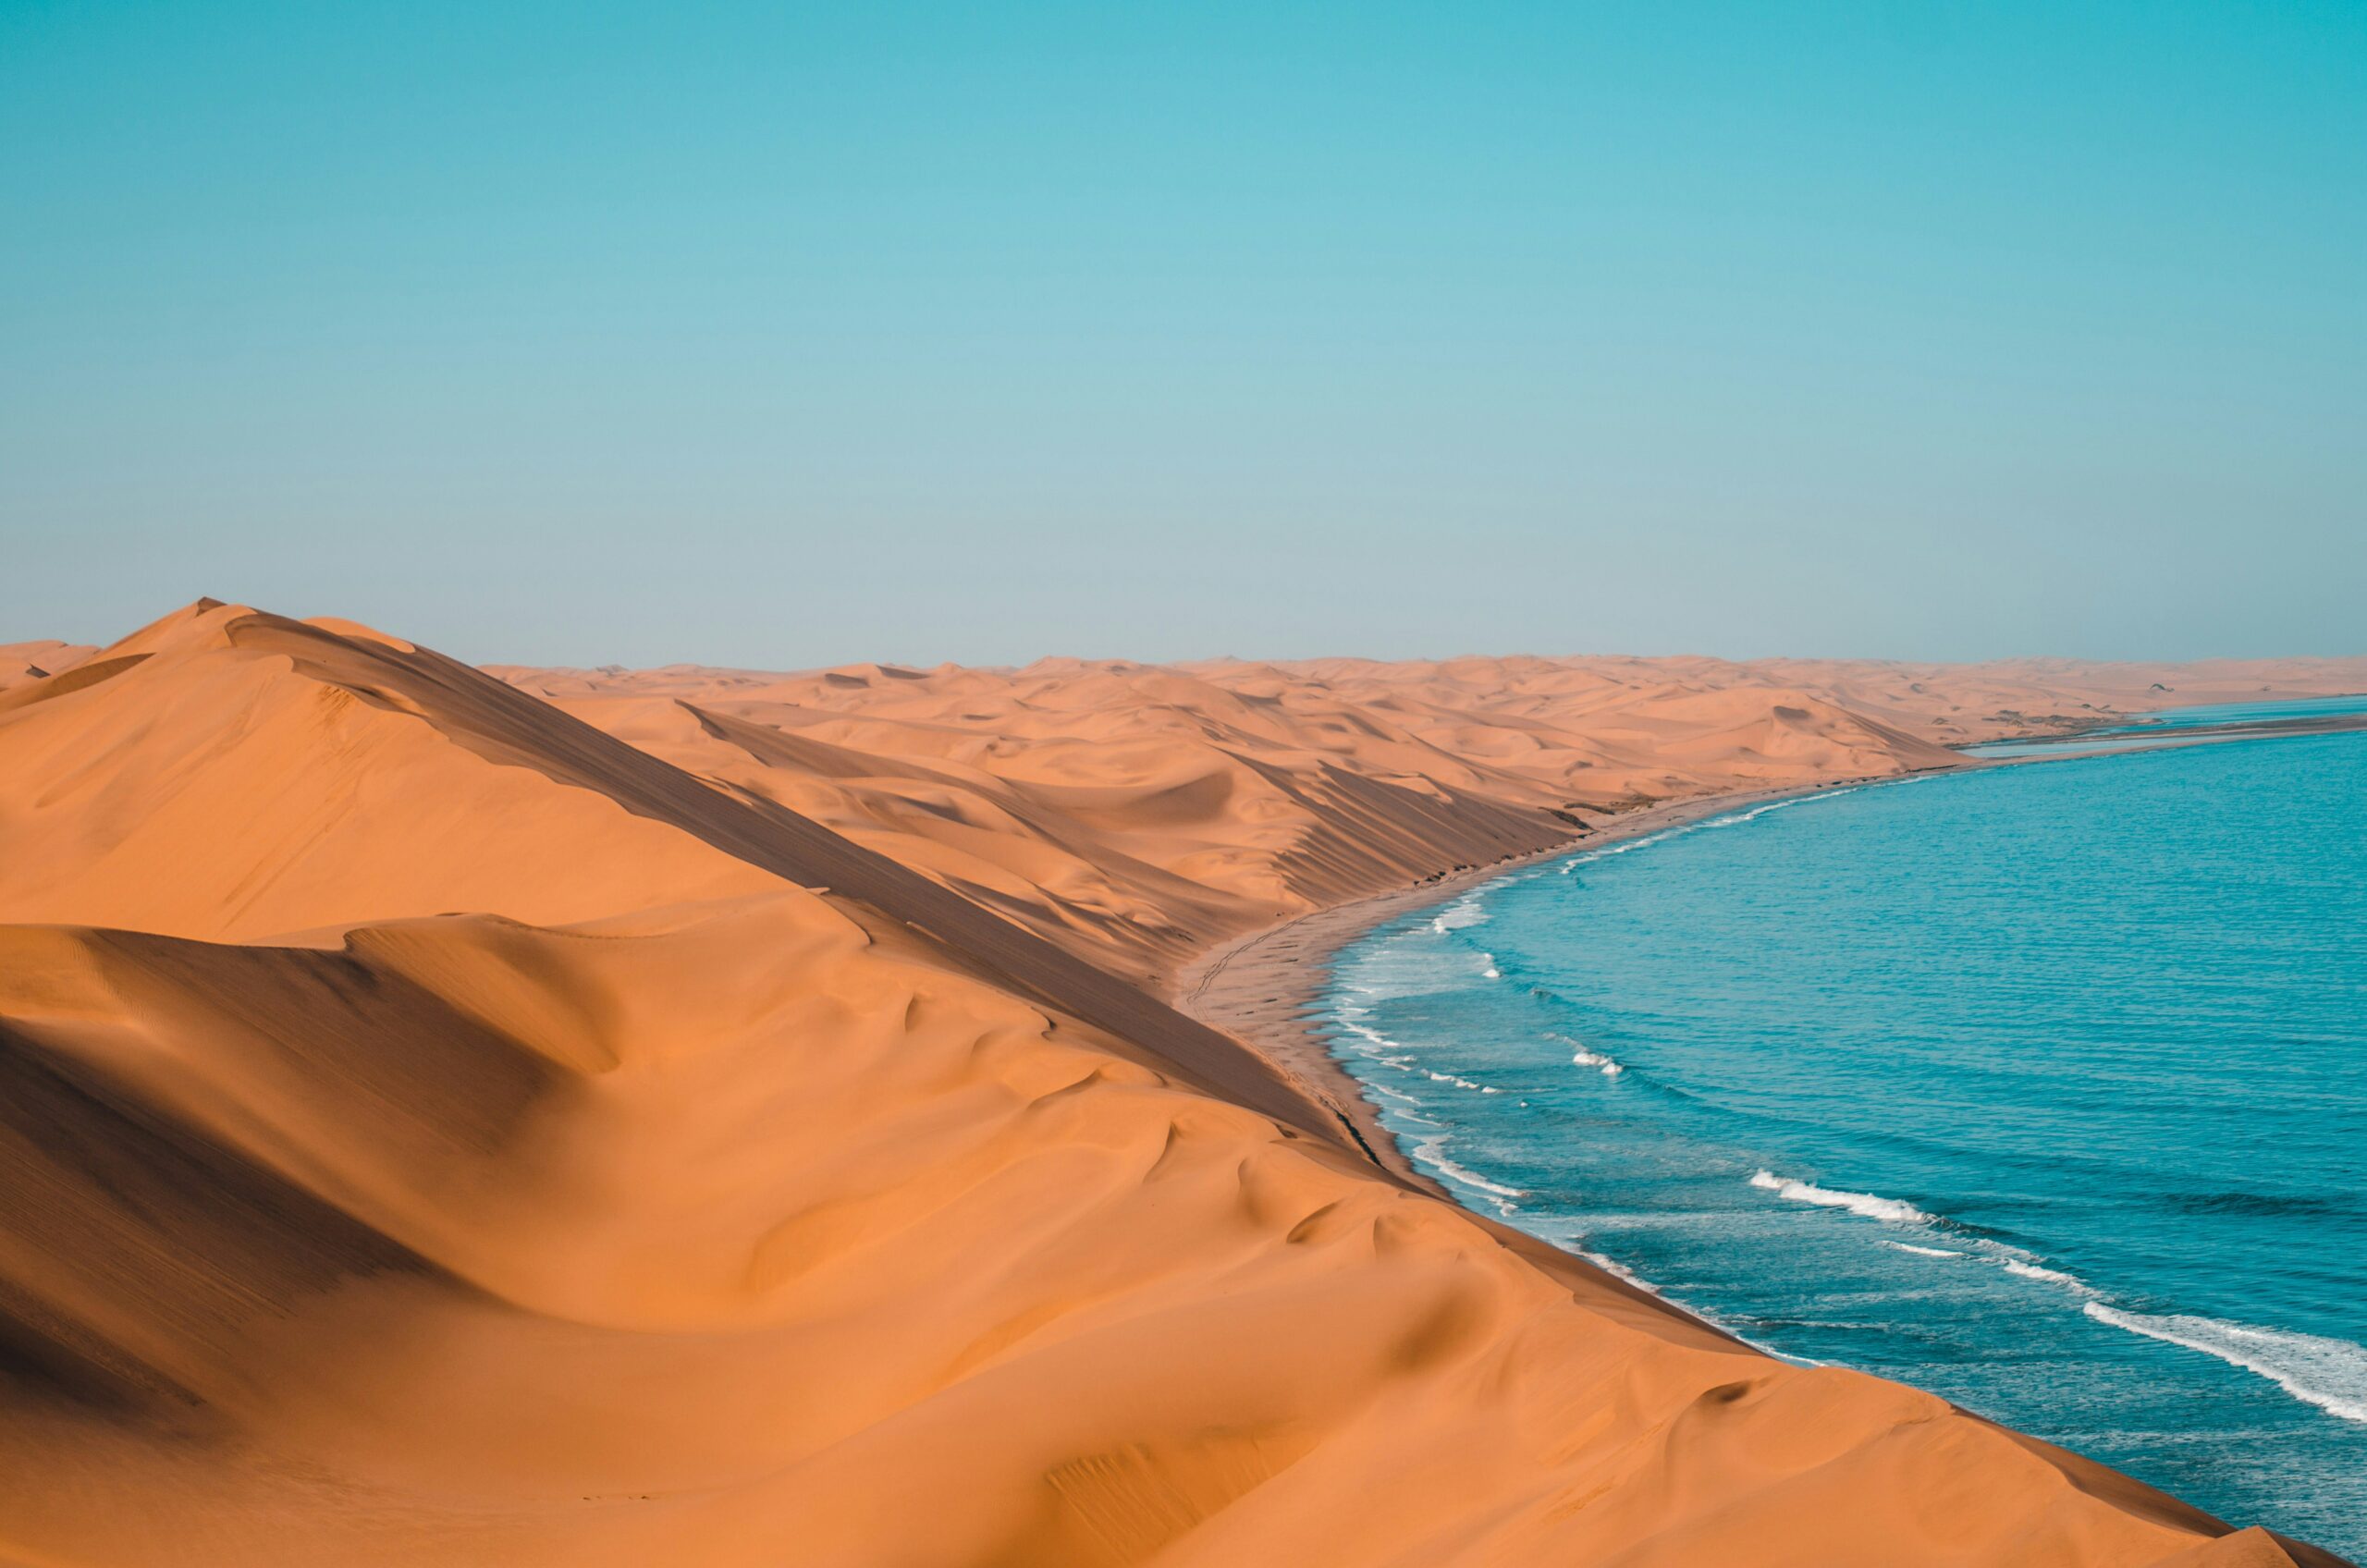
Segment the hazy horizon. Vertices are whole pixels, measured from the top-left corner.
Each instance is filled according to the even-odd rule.
[[[1121,651],[1085,653],[1053,650],[1011,660],[917,660],[865,655],[797,663],[736,664],[690,655],[632,662],[601,658],[533,659],[493,654],[476,656],[407,633],[402,626],[365,622],[376,630],[432,646],[435,651],[487,667],[658,669],[673,666],[784,673],[870,664],[926,670],[945,665],[985,670],[1010,670],[1061,661],[1176,666],[1221,663],[1291,664],[1333,659],[1387,662],[1448,662],[1466,658],[1537,658],[1553,661],[1603,659],[1670,660],[1701,658],[1745,664],[1789,660],[1903,664],[2197,664],[2367,657],[2367,645],[2319,654],[2206,655],[2189,659],[2105,658],[2047,653],[2004,653],[1966,659],[1931,659],[1859,654],[1715,653],[1697,648],[1467,648],[1427,650],[1383,655],[1346,648],[1291,655],[1221,651],[1154,658]],[[103,647],[164,618],[144,615],[104,635],[77,636],[0,626],[0,644],[49,641]],[[331,607],[300,608],[210,594],[185,601],[165,616],[208,599],[293,618],[357,619]]]
[[[1020,664],[1051,651],[1154,661],[1600,649],[1731,656],[2193,658],[2358,654],[2367,551],[2367,11],[2335,5],[1492,8],[1218,7],[1174,15],[910,5],[787,16],[731,5],[662,18],[620,6],[211,4],[168,8],[17,7],[0,23],[0,637],[105,641],[201,593],[374,623],[475,662],[809,668],[853,662]]]

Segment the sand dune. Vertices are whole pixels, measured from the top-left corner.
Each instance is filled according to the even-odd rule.
[[[2174,700],[2231,700],[2270,686],[2286,694],[2367,690],[2367,660],[2197,667],[2070,666],[2042,661],[1958,667],[1829,661],[1515,657],[1389,664],[1356,659],[1169,667],[1052,659],[1016,670],[852,667],[794,675],[677,666],[651,671],[494,668],[511,682],[687,771],[779,802],[1147,985],[1165,986],[1188,954],[1292,913],[1561,841],[1620,810],[1739,789],[1791,787],[1959,764],[1946,745],[2084,724]]]
[[[1611,660],[1156,668],[1060,661],[1016,671],[479,672],[368,629],[201,603],[0,699],[0,1559],[46,1564],[2171,1563],[2224,1568],[2297,1560],[2116,1476],[1875,1378],[1774,1362],[1548,1248],[1410,1188],[1367,1160],[1321,1096],[1152,994],[1193,953],[1285,913],[1554,843],[1634,800],[1945,765],[1945,726],[2005,726],[1993,701],[2061,704],[2080,687],[1987,672],[1951,706],[1887,666],[1816,671]]]
[[[0,692],[13,686],[67,671],[89,657],[96,650],[89,645],[65,643],[52,640],[15,643],[0,643]]]

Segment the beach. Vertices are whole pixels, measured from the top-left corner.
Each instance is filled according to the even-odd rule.
[[[1770,1351],[1893,1377],[2106,1461],[2232,1519],[2256,1518],[2355,1556],[2367,1497],[2367,1320],[2358,1310],[2356,1185],[2348,1170],[2361,1106],[2356,1014],[2359,736],[2301,728],[2246,738],[1960,771],[1797,799],[1787,810],[1724,813],[1717,827],[1521,871],[1386,925],[1337,960],[1324,1010],[1342,1060],[1414,1161],[1466,1204],[1631,1275]]]
[[[1179,1011],[1241,1039],[1290,1076],[1351,1129],[1358,1145],[1386,1170],[1451,1202],[1453,1197],[1407,1159],[1393,1136],[1382,1129],[1367,1094],[1339,1062],[1325,1035],[1313,1024],[1330,982],[1329,962],[1342,949],[1392,918],[1442,903],[1530,864],[1553,860],[1756,805],[1865,780],[1841,779],[1782,790],[1737,790],[1637,809],[1567,841],[1482,866],[1464,868],[1296,916],[1223,943],[1183,968],[1171,999]]]
[[[1488,864],[1457,868],[1283,919],[1215,945],[1180,968],[1168,998],[1183,1012],[1243,1040],[1350,1127],[1359,1146],[1392,1173],[1437,1193],[1434,1180],[1413,1166],[1380,1123],[1367,1094],[1339,1062],[1325,1034],[1314,1025],[1330,983],[1330,961],[1356,939],[1396,917],[1445,902],[1532,863],[1550,861],[1769,802],[1883,779],[1841,777],[1779,790],[1730,790],[1638,808],[1603,820],[1564,842],[1510,855]],[[1970,747],[1953,760],[1956,767],[2007,766],[2089,754],[2100,750],[2125,753],[2244,740],[2347,732],[2367,726],[2367,714],[2347,713],[2262,720],[2251,717],[2221,721],[2207,711],[2200,722],[2173,722],[2149,730],[2108,723]]]
[[[1564,1251],[1450,1201],[1407,1169],[1304,1021],[1325,956],[1360,930],[1520,865],[1843,783],[1959,766],[1955,742],[2076,729],[2165,674],[2187,689],[2358,691],[2367,667],[1969,668],[1594,657],[1175,666],[1055,659],[1012,670],[860,665],[816,670],[476,668],[387,631],[206,600],[102,645],[26,643],[0,677],[0,1311],[14,1395],[0,1427],[0,1555],[152,1568],[234,1563],[737,1565],[918,1561],[1060,1566],[1743,1561],[1879,1566],[1914,1556],[2057,1568],[2230,1568],[2326,1561],[1894,1382],[1774,1358]]]
[[[14,6],[5,24],[0,484],[0,1568],[2344,1568],[2367,1554],[2367,296],[2359,288],[2367,40],[2359,6]]]

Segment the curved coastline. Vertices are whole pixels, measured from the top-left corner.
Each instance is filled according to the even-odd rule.
[[[1461,1200],[1414,1164],[1383,1126],[1359,1082],[1342,1065],[1315,1023],[1333,958],[1349,945],[1392,919],[1452,900],[1524,869],[1705,821],[1726,812],[1807,798],[1839,789],[1933,776],[1935,771],[1839,779],[1784,789],[1724,791],[1645,807],[1555,845],[1294,916],[1220,944],[1181,969],[1168,998],[1179,1011],[1243,1041],[1334,1114],[1379,1166],[1433,1195]],[[1966,768],[1998,765],[1969,759]]]
[[[1554,845],[1302,913],[1218,944],[1179,969],[1163,999],[1188,1017],[1234,1036],[1331,1112],[1377,1166],[1431,1194],[1463,1201],[1414,1163],[1380,1121],[1361,1083],[1340,1062],[1328,1038],[1314,1026],[1329,984],[1330,965],[1341,951],[1391,920],[1449,902],[1526,869],[1694,825],[1726,813],[1804,800],[1838,790],[1892,784],[1956,773],[2242,741],[2294,738],[2367,729],[2367,714],[2285,724],[2245,723],[2136,734],[2106,750],[2055,751],[2046,746],[2084,746],[2103,740],[2097,729],[2043,733],[2016,738],[2034,749],[2017,754],[1980,754],[1997,741],[1957,749],[1958,765],[1885,775],[1846,777],[1777,789],[1719,791],[1641,808]]]
[[[1281,921],[1214,949],[1181,973],[1171,1000],[1180,1011],[1244,1040],[1340,1117],[1367,1154],[1400,1180],[1455,1203],[1493,1229],[1653,1299],[1661,1307],[1777,1359],[1792,1359],[1662,1294],[1651,1281],[1577,1249],[1533,1237],[1474,1203],[1476,1197],[1418,1167],[1396,1135],[1387,1131],[1364,1083],[1344,1065],[1325,1028],[1334,959],[1384,925],[1443,906],[1544,865],[1704,824],[1719,817],[1869,787],[1918,781],[1944,774],[2094,757],[2097,752],[2038,750],[2019,755],[1978,755],[1967,749],[1960,766],[1831,780],[1782,790],[1724,791],[1647,808],[1546,851],[1514,857]],[[2111,1485],[2093,1488],[2139,1513],[2165,1504],[2233,1535],[2267,1537],[2304,1568],[2352,1568],[2350,1559],[2259,1525],[2245,1531],[2116,1470],[2102,1470]],[[2232,725],[2218,733],[2173,732],[2108,748],[2112,755],[2254,740],[2303,737],[2367,728],[2363,718],[2286,726]],[[2100,1463],[1950,1402],[1953,1408],[2080,1471],[2100,1468]]]

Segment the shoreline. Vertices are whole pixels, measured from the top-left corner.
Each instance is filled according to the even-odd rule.
[[[1471,1211],[1462,1198],[1414,1164],[1385,1128],[1360,1082],[1339,1061],[1317,1023],[1333,958],[1345,947],[1393,917],[1438,903],[1525,867],[1705,819],[1723,812],[1837,790],[1943,775],[2212,744],[2367,729],[2367,715],[2344,715],[2280,723],[2256,721],[2102,735],[2094,729],[1980,743],[2095,744],[2095,749],[1985,756],[1959,748],[1956,765],[1776,788],[1727,790],[1643,807],[1553,846],[1318,909],[1244,934],[1208,950],[1180,969],[1162,998],[1186,1016],[1233,1036],[1333,1115],[1376,1165],[1396,1178]]]
[[[1970,763],[1987,765],[2016,765],[2254,741],[2322,736],[2367,730],[2367,712],[2189,726],[2098,727],[2045,736],[2024,736],[1954,748]],[[2003,751],[1986,756],[1981,753],[1989,748],[2029,747],[2023,752]]]
[[[2134,743],[2096,752],[1985,757],[1961,753],[1956,765],[1770,789],[1721,791],[1633,811],[1553,847],[1368,895],[1275,923],[1213,948],[1179,972],[1170,1005],[1242,1042],[1345,1122],[1365,1152],[1392,1178],[1447,1202],[1550,1274],[1578,1269],[1591,1280],[1764,1357],[1799,1365],[1786,1353],[1746,1338],[1605,1258],[1528,1233],[1511,1219],[1489,1215],[1465,1193],[1419,1169],[1385,1126],[1363,1083],[1334,1055],[1323,1023],[1336,955],[1385,924],[1437,906],[1531,867],[1765,804],[1842,790],[2041,763],[2184,749],[2189,746],[2367,731],[2367,715],[2278,726],[2246,724],[2128,737]],[[2244,1530],[2190,1502],[2139,1481],[2123,1505],[2165,1503],[2221,1538],[2259,1534],[2305,1568],[2354,1568],[2350,1559],[2257,1524]],[[1952,1401],[1950,1407],[2036,1452],[2075,1463],[2103,1464]]]
[[[1164,1000],[1187,1016],[1233,1038],[1336,1119],[1353,1143],[1386,1178],[1449,1205],[1549,1275],[1587,1281],[1732,1344],[1781,1362],[1791,1359],[1748,1341],[1608,1261],[1534,1236],[1503,1218],[1484,1213],[1461,1194],[1417,1166],[1384,1124],[1361,1082],[1334,1056],[1317,1022],[1335,954],[1391,918],[1444,902],[1521,869],[1699,822],[1734,811],[1849,788],[1979,770],[1992,764],[1968,757],[1956,766],[1772,788],[1727,790],[1644,807],[1551,847],[1328,906],[1256,929],[1211,949],[1180,970]]]
[[[1237,1040],[1336,1117],[1374,1163],[1394,1177],[1474,1213],[1460,1196],[1414,1164],[1386,1128],[1361,1082],[1335,1057],[1318,1022],[1333,958],[1344,948],[1391,919],[1441,902],[1523,868],[1699,822],[1726,812],[1834,790],[1998,766],[1989,759],[1968,758],[1958,766],[1836,778],[1806,785],[1723,791],[1640,808],[1551,847],[1314,910],[1252,931],[1212,948],[1181,969],[1166,998],[1179,1011]]]

